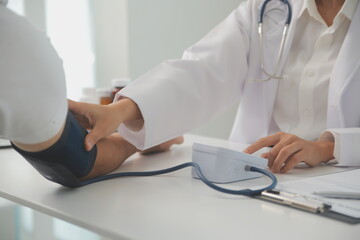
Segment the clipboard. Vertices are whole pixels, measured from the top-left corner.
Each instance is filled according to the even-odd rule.
[[[351,169],[351,170],[298,180],[278,184],[277,189],[266,191],[253,197],[264,201],[271,202],[311,213],[351,224],[360,224],[360,200],[339,199],[322,197],[315,194],[316,192],[323,191],[360,191],[360,169]]]
[[[7,149],[12,148],[11,144],[9,140],[1,139],[0,137],[0,149]]]
[[[353,217],[349,216],[333,211],[331,205],[327,203],[301,195],[285,192],[277,190],[269,190],[263,192],[260,194],[253,196],[253,198],[285,206],[314,214],[347,223],[352,224],[360,224],[360,218]]]

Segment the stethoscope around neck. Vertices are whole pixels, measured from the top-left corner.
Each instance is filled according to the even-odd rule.
[[[263,82],[268,81],[272,79],[283,79],[284,77],[279,75],[278,73],[280,69],[280,64],[282,60],[284,51],[284,48],[287,38],[289,26],[292,18],[292,9],[290,3],[286,0],[277,0],[283,2],[287,7],[288,11],[287,20],[286,18],[285,24],[282,35],[279,52],[277,57],[275,71],[272,73],[268,73],[270,72],[265,69],[264,62],[264,44],[263,29],[263,25],[264,17],[267,5],[271,0],[265,0],[263,4],[260,9],[260,13],[258,25],[258,31],[260,42],[260,59],[261,69],[263,73],[267,76],[267,78],[260,80],[253,80],[256,82]]]

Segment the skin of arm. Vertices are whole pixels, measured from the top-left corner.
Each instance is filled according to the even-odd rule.
[[[132,155],[138,152],[138,149],[128,142],[117,133],[113,133],[113,134],[107,137],[101,139],[97,144],[98,153],[93,170],[83,179],[90,179],[94,177],[103,175],[108,173],[116,169],[128,158]],[[171,146],[175,144],[179,144],[183,143],[183,137],[178,137],[149,149],[139,153],[146,154],[150,154],[159,152],[163,152],[169,150]]]

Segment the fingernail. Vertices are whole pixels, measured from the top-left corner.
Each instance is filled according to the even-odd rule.
[[[246,149],[242,152],[247,153],[249,153],[249,151],[250,150]]]

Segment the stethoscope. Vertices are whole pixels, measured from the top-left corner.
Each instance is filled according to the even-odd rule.
[[[263,73],[267,76],[267,78],[262,80],[254,80],[257,82],[262,82],[267,81],[271,79],[282,79],[285,77],[278,75],[278,73],[283,55],[285,43],[286,43],[289,26],[292,18],[292,9],[290,3],[286,0],[278,0],[282,2],[287,6],[288,12],[287,18],[285,24],[283,31],[280,47],[279,53],[277,59],[275,70],[272,74],[267,71],[264,66],[264,53],[263,42],[264,44],[263,35],[263,22],[267,4],[273,0],[265,0],[263,4],[260,9],[260,13],[258,25],[258,32],[260,40],[260,47],[261,69]]]

